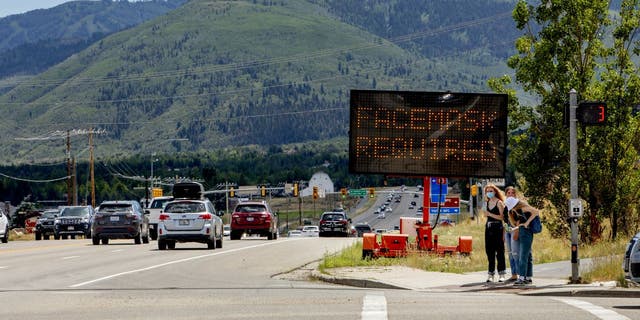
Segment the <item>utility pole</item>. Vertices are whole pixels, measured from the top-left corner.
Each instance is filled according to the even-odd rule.
[[[71,154],[70,133],[69,129],[68,131],[67,129],[66,149],[67,155],[67,177],[68,175],[67,182],[67,205],[72,205],[72,191],[73,193],[72,186],[72,173]]]
[[[94,166],[94,159],[93,138],[93,128],[92,128],[89,133],[90,161],[90,174],[91,196],[91,206],[95,208],[96,207],[95,188]]]
[[[570,140],[570,193],[571,199],[578,199],[578,186],[577,163],[577,127],[576,111],[578,106],[577,99],[577,92],[575,89],[571,89],[569,93],[570,99],[570,113],[569,118]],[[579,270],[578,247],[579,230],[578,229],[578,217],[572,217],[571,206],[569,206],[570,208],[569,216],[571,228],[571,253],[572,275],[572,283],[579,283]]]

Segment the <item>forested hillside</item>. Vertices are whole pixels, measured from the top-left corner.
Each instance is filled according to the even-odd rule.
[[[12,75],[36,74],[62,61],[73,54],[86,48],[91,44],[109,34],[134,26],[172,10],[183,4],[186,0],[156,0],[140,2],[114,1],[78,1],[68,2],[52,8],[36,10],[21,14],[0,18],[0,79]]]
[[[485,0],[468,15],[460,14],[462,1],[441,2],[437,5],[426,5],[419,1],[407,1],[413,8],[402,1],[380,1],[391,5],[384,16],[375,4],[372,10],[354,10],[359,4],[364,8],[376,1],[324,1],[290,0],[268,1],[215,1],[193,0],[167,14],[105,38],[31,80],[25,81],[0,97],[0,112],[5,115],[0,128],[2,157],[11,162],[50,162],[64,159],[64,141],[60,133],[69,130],[96,128],[104,133],[96,137],[98,157],[128,157],[132,155],[181,151],[195,152],[199,151],[214,152],[228,147],[254,145],[265,146],[328,140],[347,137],[349,90],[356,89],[419,90],[424,91],[487,91],[486,79],[507,71],[501,56],[505,53],[490,46],[496,34],[510,35],[508,23],[501,24],[499,20],[508,20],[509,3]],[[390,21],[385,31],[377,27],[363,28],[365,24],[378,25],[381,19]]]

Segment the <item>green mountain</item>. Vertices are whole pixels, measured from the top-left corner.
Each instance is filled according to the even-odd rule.
[[[29,75],[36,74],[62,61],[73,54],[82,50],[98,40],[109,34],[134,26],[170,11],[182,5],[187,0],[178,0],[160,1],[156,0],[140,2],[116,1],[74,1],[65,3],[49,9],[34,10],[23,14],[13,15],[0,19],[0,78],[15,75]]]
[[[65,134],[71,129],[73,149],[85,151],[87,140],[83,130],[93,129],[102,130],[95,138],[97,158],[124,157],[136,154],[180,152],[228,152],[239,146],[271,146],[346,138],[348,133],[349,89],[417,90],[424,91],[487,91],[486,78],[507,72],[502,56],[491,50],[489,39],[470,39],[486,33],[496,33],[496,25],[511,8],[505,1],[484,1],[502,5],[475,13],[465,21],[433,30],[426,18],[448,14],[459,6],[462,1],[451,1],[452,7],[440,7],[441,12],[423,12],[420,19],[391,37],[362,26],[367,19],[343,15],[352,8],[340,9],[341,1],[271,0],[227,1],[193,0],[167,14],[107,37],[36,77],[25,81],[0,97],[0,139],[1,158],[11,162],[52,162],[65,158]],[[429,57],[429,39],[438,36],[477,44],[458,49],[439,43],[439,54]],[[358,1],[362,3],[382,3],[386,1]],[[415,7],[421,10],[436,10],[432,8]]]

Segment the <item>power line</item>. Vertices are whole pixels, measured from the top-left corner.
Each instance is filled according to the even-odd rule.
[[[1,173],[0,172],[0,176],[10,179],[18,181],[26,182],[39,183],[46,183],[55,182],[68,179],[72,177],[73,176],[67,176],[53,179],[41,180],[37,180],[22,178],[11,176]]]

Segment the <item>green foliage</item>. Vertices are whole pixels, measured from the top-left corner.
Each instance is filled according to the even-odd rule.
[[[547,224],[556,236],[566,235],[568,228],[565,220],[569,196],[569,157],[568,130],[563,124],[563,110],[568,103],[569,89],[577,89],[580,100],[607,101],[608,124],[600,127],[578,127],[580,197],[587,200],[586,216],[581,220],[581,234],[585,242],[595,241],[604,236],[603,221],[610,220],[610,236],[615,239],[619,233],[628,234],[640,227],[636,205],[639,195],[636,189],[640,178],[636,166],[638,159],[637,137],[638,123],[630,114],[630,107],[637,104],[640,91],[638,86],[637,51],[638,42],[632,35],[638,31],[638,1],[622,1],[621,8],[610,8],[618,14],[610,18],[608,1],[575,1],[544,1],[537,7],[520,0],[513,12],[517,27],[525,33],[516,43],[517,54],[509,58],[508,65],[515,70],[517,83],[539,98],[539,104],[531,106],[520,106],[517,101],[512,101],[510,107],[510,166],[525,178],[524,190],[536,205],[548,207]],[[492,89],[506,93],[509,79],[491,81]],[[608,31],[613,31],[614,39],[607,38]]]

